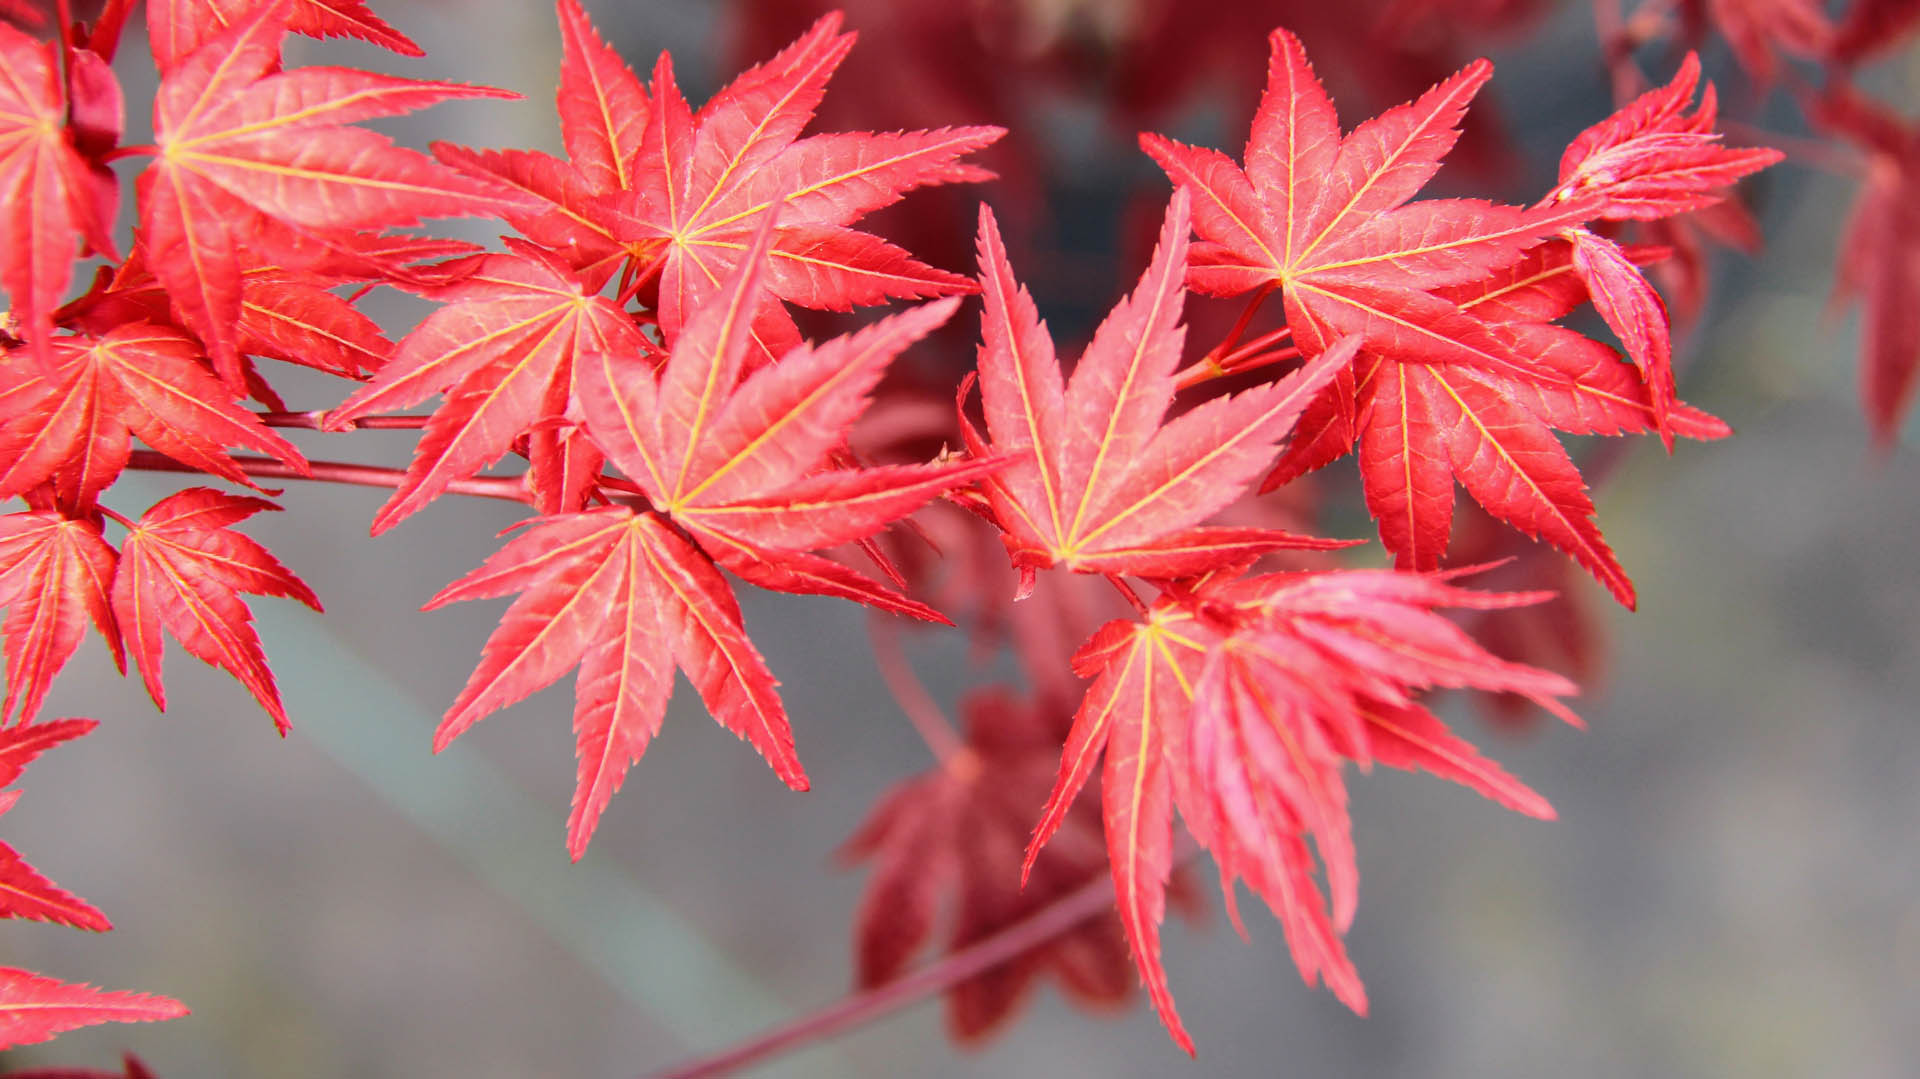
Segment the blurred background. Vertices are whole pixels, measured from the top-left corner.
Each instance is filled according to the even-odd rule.
[[[1299,982],[1277,924],[1249,904],[1250,944],[1214,916],[1169,926],[1166,963],[1201,1056],[1187,1062],[1140,1000],[1113,1015],[1084,1015],[1045,986],[1009,1030],[979,1049],[950,1047],[932,1002],[757,1069],[754,1076],[1911,1076],[1920,1068],[1920,654],[1920,463],[1912,425],[1890,453],[1873,453],[1856,403],[1858,319],[1828,314],[1835,244],[1858,181],[1839,152],[1774,169],[1749,190],[1767,250],[1716,257],[1714,284],[1685,347],[1684,396],[1734,424],[1736,440],[1664,455],[1652,439],[1628,447],[1598,492],[1600,522],[1641,589],[1642,610],[1628,615],[1583,580],[1573,584],[1609,643],[1603,671],[1577,705],[1591,729],[1493,723],[1456,701],[1447,718],[1558,807],[1558,822],[1529,821],[1433,779],[1381,772],[1353,782],[1362,904],[1348,943],[1374,1002],[1366,1020]],[[862,613],[842,603],[741,590],[749,626],[783,686],[814,791],[793,795],[682,692],[579,865],[568,865],[561,836],[573,774],[569,691],[560,686],[488,721],[434,758],[429,732],[467,676],[503,602],[420,614],[419,603],[491,552],[514,507],[448,498],[377,541],[366,536],[379,491],[293,486],[285,513],[248,527],[322,595],[325,617],[273,600],[254,604],[295,728],[285,741],[234,682],[173,649],[165,717],[90,642],[58,682],[45,714],[97,716],[103,729],[35,764],[5,837],[43,871],[108,912],[118,931],[99,937],[15,921],[0,925],[6,964],[184,999],[196,1014],[158,1027],[99,1027],[0,1057],[0,1064],[107,1067],[132,1048],[164,1078],[637,1076],[839,998],[851,984],[851,919],[864,878],[831,858],[886,786],[933,763],[872,667]],[[913,195],[875,226],[941,267],[968,271],[973,203],[993,203],[1066,356],[1138,270],[1167,186],[1131,139],[1142,125],[1237,152],[1262,79],[1264,30],[1285,20],[1301,32],[1348,125],[1408,97],[1478,52],[1497,61],[1470,138],[1435,189],[1529,201],[1549,185],[1561,145],[1614,104],[1586,5],[1471,4],[1441,18],[1414,2],[1366,14],[1392,23],[1394,47],[1348,41],[1301,4],[1220,4],[1180,21],[1150,0],[950,0],[942,5],[853,0],[848,25],[862,33],[815,130],[1000,122],[1016,133],[984,161],[1003,182]],[[337,63],[512,87],[527,101],[452,104],[388,127],[403,139],[559,150],[551,103],[560,51],[551,6],[519,0],[390,1],[374,7],[428,51],[413,62],[356,43],[289,40],[289,63]],[[805,28],[813,4],[584,1],[597,26],[642,71],[667,47],[694,101]],[[943,706],[981,679],[958,635],[913,634],[906,651]],[[1741,122],[1804,134],[1712,48],[1707,63]],[[313,455],[404,463],[405,432],[303,441]],[[1350,459],[1327,470],[1334,534],[1365,535]],[[1911,53],[1874,69],[1876,91],[1909,113],[1920,98],[1920,64]],[[178,487],[171,478],[130,477],[114,495],[136,509]],[[339,386],[290,380],[293,408],[337,404]],[[134,102],[151,86],[130,41],[121,65]],[[373,306],[396,338],[417,309]],[[1647,75],[1664,82],[1675,58],[1647,53]]]

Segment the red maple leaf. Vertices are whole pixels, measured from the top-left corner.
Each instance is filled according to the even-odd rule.
[[[992,174],[957,161],[1005,133],[993,127],[799,136],[853,39],[831,15],[771,60],[740,75],[695,114],[676,86],[670,56],[662,54],[653,73],[651,94],[594,32],[574,0],[558,0],[564,50],[558,107],[569,163],[528,151],[476,151],[443,143],[433,148],[441,160],[515,189],[531,201],[505,215],[520,231],[587,271],[595,288],[624,261],[623,293],[652,282],[658,320],[670,340],[734,272],[746,243],[769,213],[779,212],[773,259],[755,298],[756,365],[778,355],[799,339],[779,300],[826,310],[971,291],[969,280],[922,264],[907,252],[849,225],[922,185],[989,179]]]
[[[1578,226],[1592,219],[1654,218],[1712,204],[1729,182],[1778,158],[1772,150],[1725,150],[1716,141],[1712,98],[1689,114],[1698,67],[1689,63],[1671,86],[1647,95],[1578,137],[1563,160],[1561,187],[1528,211],[1470,200],[1407,201],[1430,176],[1454,141],[1465,102],[1491,72],[1482,61],[1419,98],[1340,137],[1333,108],[1294,36],[1278,29],[1272,37],[1269,79],[1241,167],[1219,153],[1144,135],[1142,145],[1195,200],[1194,287],[1225,295],[1280,286],[1293,338],[1307,356],[1323,352],[1335,331],[1363,336],[1362,357],[1308,406],[1287,454],[1266,481],[1267,490],[1340,457],[1358,442],[1369,507],[1399,565],[1417,570],[1437,567],[1449,536],[1455,479],[1496,516],[1567,551],[1631,607],[1633,588],[1595,527],[1584,483],[1552,430],[1717,437],[1725,427],[1697,412],[1675,414],[1665,308],[1619,246]],[[1644,386],[1636,388],[1603,346],[1546,322],[1567,312],[1511,317],[1500,310],[1517,289],[1569,290],[1594,301],[1634,354]],[[1554,232],[1565,240],[1541,247]]]
[[[773,230],[766,219],[725,291],[698,311],[657,374],[640,358],[604,349],[582,359],[573,379],[591,439],[645,496],[640,510],[624,505],[542,518],[426,606],[522,592],[484,648],[482,661],[435,734],[440,749],[481,718],[544,687],[578,663],[575,721],[580,767],[569,831],[569,852],[580,857],[605,806],[662,721],[675,663],[688,674],[713,717],[754,745],[792,788],[807,788],[774,678],[746,635],[737,603],[715,563],[756,584],[785,591],[837,595],[912,616],[945,622],[936,612],[811,551],[866,538],[944,491],[989,473],[998,461],[853,469],[825,468],[893,356],[949,318],[957,300],[931,303],[816,347],[803,346],[741,380],[751,342],[751,310]]]
[[[840,852],[843,859],[875,863],[856,915],[857,978],[864,989],[894,980],[941,926],[941,911],[950,907],[942,951],[959,951],[1038,912],[1097,876],[1106,865],[1099,813],[1092,799],[1079,799],[1023,887],[1018,872],[1034,806],[1046,799],[1063,730],[1043,709],[1000,690],[982,690],[962,701],[967,738],[939,768],[900,782],[884,794]],[[1092,1006],[1124,1001],[1134,981],[1119,921],[1111,911],[991,969],[954,984],[946,993],[947,1028],[958,1041],[978,1043],[1010,1020],[1039,978],[1052,973],[1071,998]]]
[[[1479,60],[1408,105],[1396,107],[1341,137],[1333,104],[1316,78],[1298,39],[1283,29],[1272,32],[1268,84],[1252,127],[1243,168],[1218,151],[1192,147],[1147,133],[1140,144],[1194,200],[1194,227],[1203,242],[1195,246],[1190,282],[1199,292],[1223,296],[1279,287],[1296,344],[1308,356],[1318,355],[1342,335],[1360,335],[1369,351],[1407,362],[1470,364],[1497,371],[1526,367],[1526,356],[1430,290],[1470,282],[1511,264],[1539,240],[1580,217],[1555,208],[1529,210],[1465,198],[1410,202],[1455,143],[1466,104],[1491,75],[1491,64]]]
[[[0,605],[9,609],[0,631],[5,636],[6,696],[0,707],[0,722],[8,721],[18,703],[17,723],[33,720],[56,674],[80,645],[89,618],[109,644],[116,664],[125,670],[119,629],[110,610],[109,593],[117,561],[116,552],[103,538],[97,521],[68,519],[49,509],[0,516]],[[10,771],[0,770],[8,783],[17,774],[19,765],[9,765]]]
[[[233,393],[206,366],[200,344],[172,327],[136,321],[123,323],[101,336],[58,337],[53,343],[52,373],[32,372],[22,363],[0,368],[0,496],[19,495],[50,480],[61,506],[89,509],[100,492],[118,476],[128,460],[131,434],[185,465],[238,483],[251,484],[242,468],[227,455],[226,447],[239,446],[270,455],[304,472],[307,463],[295,447],[261,423],[257,416],[233,403]]]
[[[328,427],[344,430],[363,415],[411,406],[434,392],[447,395],[423,433],[407,477],[373,519],[376,535],[424,505],[454,481],[470,476],[506,454],[515,438],[539,422],[560,417],[574,391],[576,368],[603,360],[640,368],[647,342],[631,317],[560,263],[529,245],[518,245],[516,253],[487,255],[474,271],[433,295],[448,302],[402,339],[378,374],[327,416]]]
[[[275,262],[301,246],[354,230],[414,225],[423,217],[494,213],[503,205],[495,189],[453,172],[371,130],[351,126],[355,121],[400,114],[455,98],[516,96],[507,92],[458,84],[415,81],[342,68],[278,69],[289,0],[271,0],[183,57],[166,75],[155,100],[156,159],[138,181],[147,263],[165,287],[187,327],[200,336],[222,377],[237,388],[243,260]]]
[[[1010,466],[985,486],[1009,551],[1029,583],[1035,570],[1061,564],[1078,571],[1169,578],[1195,575],[1254,553],[1280,548],[1338,546],[1276,530],[1198,526],[1200,522],[1236,499],[1272,458],[1273,451],[1311,396],[1352,360],[1357,339],[1329,349],[1301,372],[1271,385],[1209,402],[1167,422],[1185,330],[1178,323],[1185,296],[1189,198],[1182,189],[1170,203],[1155,254],[1137,289],[1104,320],[1065,386],[1049,336],[1024,288],[1014,280],[992,212],[982,207],[979,247],[985,305],[979,371],[991,451],[1011,458]],[[969,429],[969,445],[984,455],[988,445]]]
[[[309,588],[259,544],[229,527],[261,511],[280,508],[267,501],[198,487],[185,489],[156,503],[134,524],[124,542],[111,593],[111,607],[155,704],[164,712],[166,705],[162,668],[165,630],[193,655],[234,675],[269,713],[283,736],[290,726],[242,593],[292,598],[318,611],[322,606]]]
[[[1028,851],[1029,864],[1057,829],[1104,751],[1103,806],[1108,849],[1122,923],[1155,1007],[1178,1045],[1194,1049],[1176,1014],[1160,954],[1159,931],[1172,855],[1171,824],[1176,805],[1194,837],[1214,854],[1226,885],[1243,878],[1280,918],[1299,969],[1309,984],[1319,979],[1356,1012],[1366,1010],[1364,990],[1340,939],[1355,912],[1357,881],[1343,773],[1346,761],[1421,769],[1454,780],[1522,813],[1552,816],[1545,801],[1458,739],[1414,698],[1430,687],[1469,687],[1523,695],[1571,720],[1555,697],[1575,691],[1571,683],[1548,672],[1506,663],[1484,652],[1434,607],[1501,607],[1538,601],[1543,595],[1471,592],[1448,584],[1445,576],[1385,571],[1345,571],[1202,581],[1162,596],[1140,620],[1115,621],[1096,632],[1075,657],[1076,672],[1095,678],[1074,718],[1055,787]],[[1314,879],[1310,835],[1326,868],[1331,910]]]
[[[1725,199],[1727,185],[1783,159],[1779,151],[1764,147],[1726,148],[1716,130],[1718,100],[1710,83],[1697,106],[1688,111],[1700,86],[1698,57],[1689,52],[1670,84],[1649,91],[1575,137],[1561,158],[1558,185],[1538,206],[1577,210],[1584,219],[1651,221],[1710,207]],[[1658,430],[1670,451],[1674,433],[1666,424],[1674,397],[1670,334],[1664,302],[1617,244],[1580,227],[1568,227],[1561,235],[1573,245],[1573,267],[1587,284],[1596,309],[1616,333],[1650,389]]]
[[[94,169],[75,147],[68,125],[68,102],[62,90],[56,43],[37,41],[5,23],[0,23],[0,286],[11,296],[16,320],[44,366],[48,361],[54,314],[69,281],[78,237],[84,237],[89,248],[111,255],[115,249],[111,234],[118,189],[109,171]]]

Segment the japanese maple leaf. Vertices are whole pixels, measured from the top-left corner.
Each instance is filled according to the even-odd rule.
[[[269,714],[283,736],[290,726],[242,593],[295,599],[318,611],[322,607],[312,591],[258,543],[230,527],[261,511],[280,508],[267,501],[196,487],[173,494],[152,506],[131,529],[122,546],[119,566],[111,588],[111,607],[152,698],[163,712],[166,706],[162,669],[164,632],[170,633],[189,653],[234,675]]]
[[[751,341],[751,309],[772,230],[765,222],[726,289],[685,327],[659,373],[635,356],[602,351],[581,359],[573,378],[591,438],[644,495],[643,510],[623,505],[541,518],[475,571],[432,598],[427,607],[521,592],[484,648],[482,662],[439,726],[434,745],[441,749],[480,718],[547,686],[578,663],[575,721],[580,765],[567,844],[580,858],[603,810],[661,723],[675,664],[687,673],[714,718],[752,744],[791,787],[805,789],[808,782],[794,751],[790,724],[764,661],[747,637],[737,603],[715,563],[764,588],[841,596],[891,611],[944,622],[936,612],[810,550],[864,539],[942,492],[990,472],[999,461],[851,469],[824,468],[895,354],[949,318],[958,300],[937,301],[816,347],[802,346],[741,380]]]
[[[82,984],[68,984],[25,970],[0,966],[0,1049],[46,1041],[65,1031],[106,1022],[150,1022],[176,1018],[189,1014],[188,1009],[177,1001],[144,993],[105,991]]]
[[[1718,102],[1709,83],[1697,107],[1689,111],[1699,86],[1699,59],[1689,52],[1671,83],[1642,95],[1574,138],[1561,158],[1559,184],[1539,205],[1577,211],[1589,220],[1655,220],[1709,207],[1723,200],[1729,184],[1781,160],[1782,154],[1769,148],[1726,148],[1715,130]],[[1670,451],[1674,434],[1665,421],[1675,396],[1670,335],[1665,303],[1617,243],[1581,227],[1568,227],[1560,233],[1573,247],[1573,267],[1588,286],[1595,308],[1619,337],[1651,391],[1657,427]]]
[[[407,80],[339,67],[277,71],[289,0],[270,0],[184,57],[165,77],[155,99],[156,160],[139,178],[139,200],[149,264],[169,293],[187,326],[205,342],[217,369],[230,384],[238,384],[242,247],[265,251],[271,259],[304,235],[414,225],[423,217],[494,213],[502,206],[492,190],[352,122],[400,114],[453,98],[516,96],[504,91],[455,84]]]
[[[118,558],[95,520],[70,520],[49,509],[0,516],[0,604],[9,610],[0,632],[5,637],[6,697],[0,707],[0,723],[11,717],[24,724],[34,718],[55,676],[80,645],[89,618],[110,646],[116,665],[125,670],[120,635],[107,601]]]
[[[353,379],[381,368],[394,347],[378,326],[347,299],[329,290],[338,285],[386,277],[386,273],[362,275],[318,262],[297,268],[271,264],[242,264],[239,348],[244,355],[265,356]],[[147,268],[145,247],[137,244],[129,258],[93,290],[61,309],[60,318],[66,326],[104,335],[125,322],[144,321],[166,324],[174,317],[164,288]],[[425,250],[433,254],[470,254],[472,245],[436,243]],[[407,269],[394,265],[392,274],[405,277]],[[378,260],[383,256],[368,250],[367,257]]]
[[[111,255],[115,248],[110,237],[115,197],[98,198],[102,174],[110,192],[113,188],[111,173],[95,172],[76,149],[67,125],[68,103],[62,90],[56,43],[35,40],[6,23],[0,23],[0,285],[11,297],[15,315],[42,364],[48,363],[54,313],[68,284],[78,236],[83,236],[90,248]]]
[[[987,491],[1010,552],[1030,583],[1033,571],[1060,563],[1079,571],[1170,578],[1200,573],[1254,551],[1330,544],[1274,530],[1211,528],[1197,524],[1234,500],[1268,462],[1307,400],[1353,358],[1357,340],[1329,349],[1303,370],[1272,385],[1208,402],[1166,423],[1181,354],[1189,199],[1182,189],[1169,205],[1153,259],[1135,290],[1102,323],[1065,386],[1050,338],[1024,288],[1015,281],[992,212],[982,207],[979,246],[984,308],[979,371],[991,450],[1014,459],[1008,469],[988,482]],[[976,434],[968,434],[976,453],[987,449]]]
[[[127,464],[131,434],[185,465],[244,485],[251,482],[225,449],[235,445],[273,456],[304,472],[307,462],[293,446],[232,401],[232,393],[205,365],[199,344],[174,328],[132,321],[98,337],[60,337],[53,342],[54,366],[51,377],[14,363],[0,369],[0,495],[15,496],[51,480],[63,506],[86,508]]]
[[[1859,300],[1863,307],[1861,353],[1861,401],[1873,438],[1884,448],[1894,445],[1920,382],[1920,127],[1855,94],[1831,92],[1822,103],[1821,119],[1870,151],[1867,175],[1841,240],[1835,289],[1836,301]]]
[[[1525,367],[1526,357],[1430,290],[1477,279],[1516,261],[1527,248],[1579,216],[1554,208],[1528,210],[1466,198],[1410,202],[1456,142],[1466,104],[1491,75],[1491,64],[1478,60],[1408,105],[1398,106],[1341,137],[1333,104],[1319,83],[1296,36],[1280,28],[1271,34],[1268,82],[1248,140],[1244,168],[1217,151],[1184,145],[1154,134],[1141,135],[1141,145],[1194,200],[1194,228],[1203,242],[1195,246],[1189,282],[1202,293],[1225,296],[1279,286],[1295,341],[1305,355],[1316,356],[1342,335],[1360,335],[1368,350],[1406,361],[1470,364],[1498,371]]]
[[[163,74],[170,73],[197,48],[247,19],[271,0],[148,0],[146,7],[148,33],[155,62]],[[417,57],[425,55],[418,45],[374,14],[363,0],[292,0],[285,15],[287,31],[320,38],[351,37],[375,44],[404,55]]]
[[[764,64],[741,74],[695,114],[676,86],[670,56],[663,54],[653,72],[651,93],[599,39],[574,0],[559,0],[564,52],[558,106],[569,162],[520,151],[480,152],[441,143],[434,148],[442,160],[515,189],[533,200],[506,215],[524,234],[604,279],[616,263],[627,259],[633,286],[654,280],[659,321],[670,340],[733,273],[746,242],[769,212],[780,212],[772,265],[756,298],[756,364],[777,355],[799,339],[779,300],[827,310],[972,291],[968,279],[924,265],[899,248],[849,225],[918,185],[989,179],[991,174],[957,160],[1001,137],[1002,128],[972,127],[881,134],[853,133],[799,137],[854,36],[838,33],[838,15],[822,18],[808,33]]]
[[[1160,954],[1159,931],[1172,855],[1171,822],[1176,805],[1194,838],[1214,853],[1231,901],[1231,882],[1243,878],[1281,919],[1298,967],[1310,985],[1318,978],[1355,1011],[1366,1009],[1365,992],[1340,939],[1355,913],[1357,881],[1343,773],[1345,761],[1424,770],[1454,780],[1524,814],[1551,817],[1546,802],[1453,735],[1414,698],[1430,687],[1467,687],[1523,694],[1571,720],[1556,698],[1575,689],[1552,673],[1502,662],[1481,649],[1433,608],[1506,606],[1536,601],[1544,596],[1471,592],[1448,584],[1443,576],[1383,571],[1343,571],[1202,581],[1162,597],[1140,619],[1108,623],[1076,655],[1076,671],[1094,679],[1074,719],[1053,793],[1028,849],[1029,864],[1056,831],[1104,751],[1102,810],[1121,921],[1154,1005],[1178,1045],[1192,1053],[1193,1044],[1177,1017]],[[1315,882],[1310,835],[1325,867],[1332,909]]]
[[[52,883],[27,864],[10,845],[0,842],[0,918],[21,918],[104,932],[112,927],[106,917],[90,904]],[[98,725],[93,720],[67,719],[38,724],[23,723],[0,729],[0,785],[11,784],[31,761],[48,748],[85,734]],[[11,809],[22,792],[12,791],[0,794],[0,815]]]
[[[1318,401],[1302,421],[1302,431],[1267,481],[1268,488],[1345,453],[1356,441],[1365,497],[1386,546],[1403,569],[1438,568],[1451,536],[1455,481],[1494,517],[1569,554],[1629,608],[1636,603],[1635,589],[1593,521],[1594,507],[1579,471],[1554,432],[1614,435],[1654,431],[1659,413],[1651,389],[1607,347],[1548,321],[1563,316],[1588,297],[1572,245],[1557,242],[1539,247],[1520,262],[1483,280],[1439,292],[1443,299],[1532,357],[1530,368],[1496,372],[1474,364],[1406,363],[1367,351],[1353,367],[1351,428],[1335,416],[1336,404]],[[1687,438],[1718,439],[1730,433],[1724,422],[1683,404],[1668,405],[1668,429]]]
[[[885,793],[841,851],[843,859],[875,863],[856,915],[857,977],[862,989],[881,985],[906,973],[908,963],[942,927],[942,910],[949,909],[942,950],[956,952],[1030,916],[1099,875],[1105,859],[1096,804],[1081,798],[1022,888],[1018,871],[1034,807],[1046,798],[1064,725],[1051,722],[1042,710],[999,689],[973,693],[962,703],[967,739],[938,768],[899,783]],[[980,1042],[1011,1019],[1035,982],[1052,973],[1070,997],[1092,1006],[1125,1000],[1134,982],[1121,927],[1111,911],[995,967],[955,984],[946,994],[947,1026],[957,1041]]]
[[[426,426],[405,480],[376,515],[372,530],[377,534],[423,506],[453,482],[472,475],[505,455],[516,437],[542,419],[560,417],[574,389],[576,367],[601,360],[637,371],[645,366],[643,337],[631,317],[564,266],[528,244],[511,253],[485,256],[476,270],[434,294],[447,302],[401,341],[379,373],[327,416],[328,427],[345,430],[363,415],[412,406],[432,393],[446,393],[446,401]]]

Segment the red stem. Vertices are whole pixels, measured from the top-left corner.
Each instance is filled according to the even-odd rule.
[[[397,488],[406,480],[406,473],[399,469],[326,461],[310,461],[310,472],[304,472],[285,462],[269,458],[241,455],[231,458],[248,476],[261,479],[302,480],[388,488]],[[529,500],[519,477],[474,477],[453,482],[445,489],[451,493],[525,503]],[[130,453],[127,468],[146,471],[201,474],[202,470],[173,460],[157,452],[141,450]]]
[[[953,767],[966,748],[948,720],[914,673],[901,644],[897,627],[890,624],[883,627],[877,615],[868,621],[868,633],[875,663],[900,707],[943,767]]]
[[[108,62],[113,59],[126,20],[132,9],[134,0],[109,0],[88,38],[88,47]]]
[[[845,997],[820,1009],[777,1026],[735,1046],[652,1074],[645,1079],[702,1079],[733,1074],[750,1065],[799,1046],[813,1043],[872,1021],[1000,965],[1104,912],[1113,904],[1113,887],[1108,877],[1102,874],[1023,920],[960,951],[954,952],[893,982]]]
[[[255,413],[263,425],[270,427],[322,430],[326,413],[322,410],[301,412],[264,411]],[[349,422],[348,429],[420,429],[425,427],[430,417],[419,415],[376,415],[359,418]]]

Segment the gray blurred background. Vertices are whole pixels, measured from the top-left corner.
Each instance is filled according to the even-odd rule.
[[[1853,182],[1787,165],[1761,186],[1766,255],[1729,261],[1691,352],[1686,396],[1735,424],[1737,440],[1666,456],[1645,439],[1599,495],[1601,522],[1644,597],[1638,614],[1602,609],[1614,642],[1608,677],[1577,704],[1592,727],[1503,735],[1456,707],[1459,728],[1556,804],[1559,822],[1528,821],[1435,780],[1385,772],[1354,780],[1354,818],[1364,883],[1350,946],[1374,1002],[1364,1021],[1299,981],[1273,919],[1250,907],[1251,945],[1216,918],[1169,928],[1166,961],[1200,1058],[1181,1057],[1142,1002],[1112,1017],[1075,1013],[1046,988],[1012,1030],[980,1051],[951,1049],[931,1003],[756,1070],[758,1076],[1908,1076],[1920,1074],[1920,570],[1920,459],[1912,436],[1883,460],[1872,456],[1855,402],[1856,322],[1823,318],[1833,248]],[[814,791],[793,795],[680,691],[661,737],[629,777],[582,864],[568,866],[561,837],[573,772],[567,683],[490,719],[436,759],[428,740],[504,603],[419,614],[418,604],[490,552],[513,507],[447,498],[377,541],[365,535],[377,491],[294,486],[281,514],[248,527],[320,592],[327,615],[264,599],[254,605],[295,726],[284,743],[237,684],[172,648],[166,716],[91,643],[61,677],[46,714],[97,716],[103,728],[35,764],[3,834],[42,870],[107,911],[118,928],[102,937],[20,922],[0,924],[6,964],[184,999],[196,1014],[162,1026],[93,1028],[3,1060],[104,1067],[132,1048],[164,1078],[635,1076],[837,998],[851,982],[850,918],[862,881],[829,858],[885,786],[931,763],[867,659],[861,613],[846,604],[742,591],[749,624],[784,687]],[[529,100],[448,105],[392,129],[406,139],[558,148],[551,107],[559,50],[550,6],[517,0],[374,5],[428,50],[408,62],[353,43],[295,43],[290,62],[344,63],[512,87]],[[1163,198],[1164,183],[1127,143],[1057,102],[1034,110],[1055,146],[1064,263],[1097,269],[1066,283],[1028,272],[1063,338],[1085,330],[1070,312],[1105,306],[1137,266],[1096,245],[1133,194]],[[1537,173],[1567,136],[1609,110],[1585,10],[1573,10],[1504,53],[1492,88]],[[587,2],[593,18],[641,71],[667,46],[697,101],[728,71],[708,4]],[[927,635],[909,652],[948,705],[969,677],[958,642]],[[404,434],[302,442],[313,455],[404,461]],[[145,476],[124,481],[108,500],[132,513],[179,485]],[[1920,72],[1910,58],[1880,85],[1911,111]],[[294,408],[335,404],[340,388],[292,379]],[[1348,125],[1370,106],[1341,99]],[[1105,198],[1060,197],[1105,183]]]

